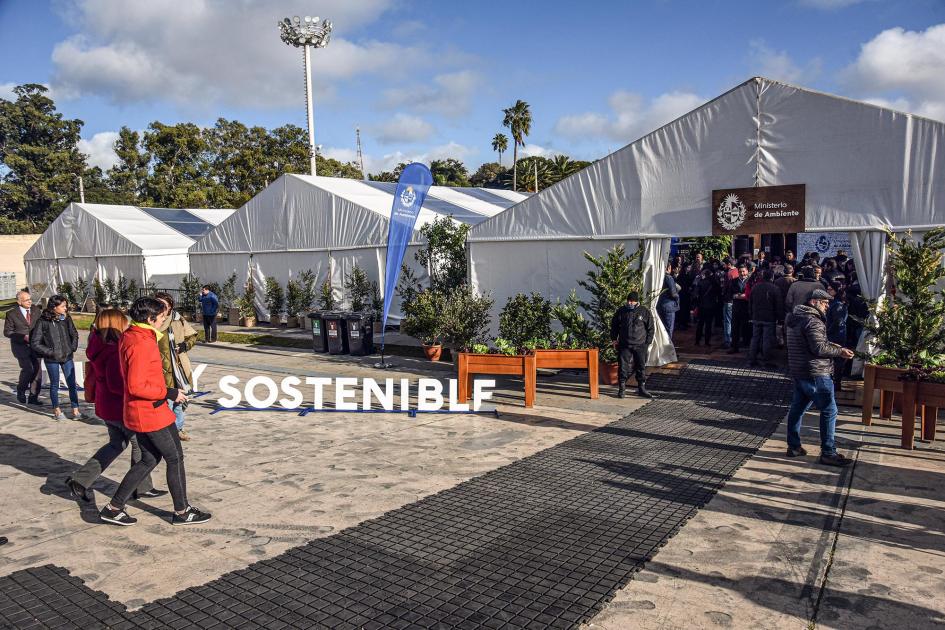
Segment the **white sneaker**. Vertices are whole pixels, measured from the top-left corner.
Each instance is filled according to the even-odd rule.
[[[54,420],[59,421],[65,421],[67,418],[65,414],[60,410],[61,411],[54,412],[53,417]]]

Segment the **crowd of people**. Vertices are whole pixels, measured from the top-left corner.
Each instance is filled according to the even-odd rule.
[[[173,525],[202,524],[212,516],[188,502],[182,442],[191,439],[184,429],[185,413],[192,390],[191,365],[187,354],[196,343],[198,334],[175,309],[174,297],[167,293],[158,293],[153,296],[138,298],[125,313],[113,307],[99,310],[91,327],[86,350],[87,359],[82,393],[86,402],[94,403],[96,416],[106,423],[109,441],[64,482],[71,495],[82,502],[92,502],[91,485],[130,445],[132,465],[108,504],[99,512],[102,521],[127,527],[137,521],[124,510],[129,499],[154,498],[170,493],[174,506]],[[51,385],[49,391],[53,419],[60,421],[67,419],[59,404],[60,376],[65,380],[73,419],[80,420],[85,417],[80,408],[74,356],[78,349],[79,335],[69,312],[68,300],[62,295],[51,296],[43,309],[33,304],[28,289],[17,292],[17,306],[7,313],[3,329],[21,369],[16,392],[19,403],[41,407],[42,364],[45,364]],[[155,489],[150,474],[162,459],[166,462],[166,479],[169,490]],[[212,341],[212,331],[206,330],[206,341]]]
[[[854,261],[842,250],[832,257],[822,259],[817,252],[807,253],[799,262],[789,249],[784,256],[777,255],[770,258],[762,251],[754,257],[748,254],[734,258],[730,256],[708,260],[698,251],[690,258],[678,254],[667,264],[663,287],[657,302],[657,312],[671,339],[677,331],[695,329],[694,344],[710,350],[721,332],[720,347],[732,354],[745,352],[750,365],[777,368],[773,355],[774,347],[783,347],[787,340],[786,317],[816,289],[824,290],[832,299],[825,316],[829,342],[855,348],[862,331],[860,321],[868,315],[868,305],[861,292]],[[850,374],[850,361],[837,358],[833,373],[834,387],[839,391],[843,377]]]

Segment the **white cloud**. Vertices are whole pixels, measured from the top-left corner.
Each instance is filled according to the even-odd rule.
[[[373,126],[371,129],[375,138],[383,144],[412,143],[426,141],[434,132],[434,128],[431,124],[419,117],[398,113],[393,118]]]
[[[151,0],[142,3],[123,0],[76,0],[68,6],[69,22],[77,25],[78,33],[57,44],[53,52],[54,84],[63,96],[97,95],[118,103],[160,100],[204,108],[221,101],[240,106],[296,106],[301,98],[301,51],[281,43],[276,22],[281,17],[297,12],[298,2],[285,0],[275,2],[208,0],[181,3],[175,0]],[[318,8],[336,24],[329,46],[312,52],[314,82],[318,93],[331,92],[332,82],[362,75],[398,76],[404,67],[435,66],[440,60],[423,47],[379,41],[357,41],[350,36],[362,26],[379,19],[393,4],[395,0],[321,0]]]
[[[12,90],[20,84],[9,82],[7,83],[0,83],[0,99],[8,100],[11,101],[16,100],[16,95]]]
[[[434,77],[430,85],[413,86],[409,88],[393,88],[385,91],[382,101],[383,106],[389,108],[407,108],[420,112],[430,112],[452,117],[460,117],[466,115],[469,111],[471,99],[481,82],[479,75],[474,72],[466,70],[450,73],[441,74]]]
[[[611,115],[590,112],[561,117],[556,123],[554,129],[557,134],[576,140],[608,139],[623,142],[630,142],[648,133],[690,111],[705,102],[703,98],[691,93],[678,91],[664,93],[647,102],[641,95],[625,91],[617,91],[607,99],[611,109]]]
[[[895,108],[940,120],[945,120],[945,24],[939,24],[922,31],[908,31],[900,27],[885,30],[863,45],[857,60],[844,71],[844,78],[853,90],[876,103],[883,103]]]
[[[518,155],[520,159],[526,157],[540,157],[551,158],[561,153],[553,149],[540,146],[536,144],[527,144],[523,147],[520,147],[518,151]]]
[[[118,132],[111,131],[95,133],[90,139],[80,139],[78,143],[78,150],[88,156],[87,162],[90,167],[98,166],[103,170],[107,170],[118,163],[118,157],[114,149],[114,145],[119,136]]]
[[[450,158],[455,158],[465,162],[468,169],[475,168],[473,164],[467,162],[467,159],[475,155],[476,151],[464,145],[452,141],[444,144],[433,146],[424,151],[411,152],[397,151],[386,153],[379,156],[369,153],[364,154],[364,168],[368,173],[375,174],[385,171],[392,171],[399,163],[421,162],[429,165],[432,160]],[[356,151],[348,148],[329,148],[323,150],[323,155],[344,162],[358,161]]]
[[[776,80],[802,84],[814,80],[821,73],[822,61],[818,58],[814,58],[802,67],[798,66],[786,51],[778,51],[771,48],[762,39],[755,39],[750,42],[752,70],[753,74]]]

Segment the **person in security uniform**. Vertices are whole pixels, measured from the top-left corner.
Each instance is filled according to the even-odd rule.
[[[627,303],[616,311],[611,322],[611,337],[618,352],[619,368],[619,385],[617,397],[625,398],[625,386],[632,369],[638,385],[638,395],[647,398],[653,397],[645,388],[645,366],[649,347],[654,337],[654,325],[650,310],[639,303],[639,292],[631,291],[627,297]]]

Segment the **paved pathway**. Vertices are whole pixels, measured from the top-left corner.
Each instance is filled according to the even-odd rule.
[[[21,570],[0,579],[0,619],[24,628],[33,620],[41,627],[234,627],[247,628],[316,627],[347,628],[398,627],[521,628],[574,627],[591,618],[691,518],[762,444],[784,416],[787,382],[783,377],[714,364],[691,365],[681,376],[656,376],[650,381],[660,398],[621,420],[325,538],[321,538],[130,612],[53,566]]]

